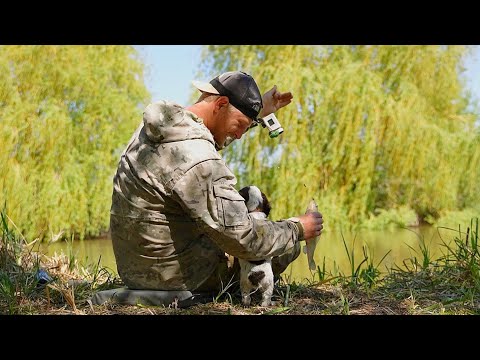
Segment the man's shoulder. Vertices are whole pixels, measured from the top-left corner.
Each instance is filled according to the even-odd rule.
[[[169,100],[158,100],[156,101],[151,103],[145,107],[145,110],[156,109],[154,110],[163,112],[166,110],[175,110],[179,111],[184,110],[184,107],[177,103]]]
[[[173,101],[166,99],[162,99],[155,101],[150,104],[156,104],[159,106],[173,106],[177,107],[184,108],[183,106]]]

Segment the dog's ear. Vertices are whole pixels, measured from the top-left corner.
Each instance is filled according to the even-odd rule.
[[[267,217],[268,217],[271,210],[271,207],[269,202],[265,194],[262,192],[263,206],[263,211]]]
[[[239,190],[240,195],[245,199],[245,202],[246,204],[249,200],[249,186],[247,186]]]

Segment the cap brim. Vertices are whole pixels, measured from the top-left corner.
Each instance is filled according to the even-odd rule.
[[[198,89],[203,92],[205,92],[213,94],[219,94],[219,92],[209,83],[198,81],[192,81],[192,84]]]

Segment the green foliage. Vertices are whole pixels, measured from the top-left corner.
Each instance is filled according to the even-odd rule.
[[[435,224],[439,226],[443,226],[453,228],[457,228],[459,224],[468,224],[472,218],[478,217],[480,214],[480,203],[476,209],[474,208],[468,208],[461,211],[456,210],[447,211],[443,212],[440,218],[436,220]]]
[[[406,206],[401,206],[397,208],[385,209],[376,209],[375,213],[370,213],[368,218],[358,227],[372,230],[376,230],[385,229],[391,227],[401,227],[414,226],[419,225],[418,219],[416,214],[410,207]]]
[[[63,231],[66,238],[77,232],[82,237],[96,235],[108,229],[109,211],[111,201],[112,179],[120,153],[138,124],[148,94],[143,83],[143,65],[137,60],[135,50],[129,46],[0,46],[0,140],[2,147],[0,154],[0,199],[7,204],[9,216],[27,238],[50,236]]]
[[[316,198],[328,226],[368,223],[366,227],[378,227],[370,221],[372,215],[383,215],[380,223],[392,223],[383,211],[394,211],[402,215],[401,223],[415,219],[433,221],[449,211],[478,208],[480,201],[478,182],[480,175],[480,132],[475,122],[477,115],[471,108],[460,76],[463,60],[469,49],[464,46],[209,46],[204,48],[200,69],[205,79],[227,70],[241,69],[254,75],[263,93],[276,84],[281,91],[293,91],[294,103],[280,110],[277,115],[285,131],[280,137],[270,140],[266,130],[257,127],[225,150],[224,157],[238,177],[239,186],[255,183],[272,198],[272,216],[278,218],[303,213],[310,197]]]

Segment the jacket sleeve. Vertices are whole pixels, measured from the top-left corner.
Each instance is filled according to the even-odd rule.
[[[234,187],[236,180],[234,175],[226,166],[222,160],[209,160],[200,163],[188,170],[176,183],[173,188],[173,197],[182,207],[186,213],[197,223],[199,230],[210,238],[224,251],[233,256],[248,260],[256,260],[268,257],[278,256],[292,248],[302,234],[301,228],[294,220],[273,221],[253,218],[249,215],[243,198]]]

